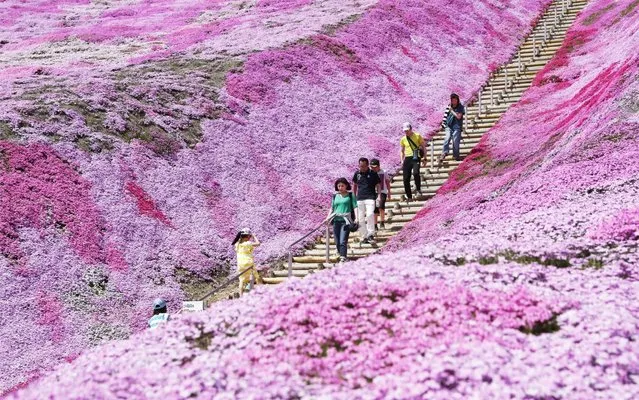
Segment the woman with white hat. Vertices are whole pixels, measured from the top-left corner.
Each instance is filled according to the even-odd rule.
[[[243,228],[236,236],[232,244],[234,246],[237,256],[237,260],[238,272],[246,271],[239,278],[239,294],[242,295],[245,287],[249,284],[251,275],[253,276],[256,283],[262,283],[261,278],[255,268],[254,255],[253,256],[254,248],[260,245],[259,241],[252,233],[249,228]]]

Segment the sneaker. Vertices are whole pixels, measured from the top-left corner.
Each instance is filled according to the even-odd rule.
[[[375,239],[373,235],[372,235],[367,238],[367,243],[372,244],[372,245],[376,244],[376,243]]]
[[[423,197],[423,195],[421,191],[419,190],[417,190],[416,193],[416,197]]]
[[[348,259],[346,257],[340,256],[339,261],[339,263],[344,263],[348,261]]]
[[[441,154],[438,158],[437,164],[439,168],[442,164],[444,159],[446,158],[447,154]]]
[[[365,244],[369,244],[370,242],[369,238],[365,238],[359,243]]]
[[[385,224],[386,223],[382,222],[380,224],[380,229],[385,230],[386,226],[385,228]]]

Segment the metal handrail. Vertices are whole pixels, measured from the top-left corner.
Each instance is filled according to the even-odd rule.
[[[243,275],[255,266],[251,266],[230,277],[224,282],[205,294],[200,298],[196,301],[203,301],[215,294],[221,290],[227,287],[232,283],[238,280]],[[333,213],[330,216],[312,230],[302,237],[290,245],[288,246],[289,262],[289,278],[292,274],[292,248],[300,242],[305,239],[318,230],[324,225],[328,226],[329,222],[333,219]],[[250,287],[252,288],[253,284],[253,275],[251,275]],[[327,252],[327,259],[328,257],[328,250]],[[327,249],[329,248],[327,244]]]
[[[203,301],[205,300],[219,291],[225,288],[235,281],[240,279],[240,277],[253,268],[256,267],[252,266],[245,269],[233,276],[229,278],[223,283],[207,293],[196,301]],[[253,275],[251,275],[251,280],[250,285],[251,289],[253,285]]]
[[[293,254],[292,256],[293,247],[295,246],[310,236],[321,228],[326,224],[326,261],[328,264],[330,257],[330,233],[329,224],[334,216],[334,212],[332,214],[311,230],[302,237],[297,240],[291,244],[287,247],[288,255],[288,278],[292,277],[292,266]]]

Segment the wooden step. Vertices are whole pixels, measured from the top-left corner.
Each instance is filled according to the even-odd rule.
[[[462,137],[460,144],[460,152],[462,155],[469,154],[472,149],[475,148],[479,141],[470,142]],[[435,163],[437,162],[437,158],[443,151],[443,146],[444,140],[435,143],[434,151]],[[450,147],[449,145],[451,154],[452,152],[453,143],[451,141]],[[430,161],[430,153],[427,157],[427,163],[431,162]]]
[[[311,269],[306,270],[296,269],[295,269],[293,270],[292,271],[292,276],[297,277],[305,277],[315,272]],[[280,270],[278,271],[272,271],[272,277],[269,278],[287,278],[288,276],[288,271],[286,270]]]
[[[375,247],[379,248],[382,247],[389,238],[392,237],[387,235],[381,236],[384,232],[395,234],[389,230],[381,230],[377,232],[376,243],[378,243],[374,246],[369,244],[360,243],[358,233],[352,233],[349,237],[349,243],[356,246],[364,248],[371,248]],[[325,240],[321,241],[323,242],[319,242],[314,245],[314,249],[323,249],[325,252]],[[329,242],[331,249],[335,249],[335,242],[332,236]]]
[[[429,165],[426,167],[422,167],[421,170],[422,175],[426,175],[428,180],[432,177],[438,176],[436,177],[448,176],[453,169],[451,168],[439,168],[438,169],[436,165],[432,170]],[[399,180],[403,179],[403,174],[400,170],[400,174],[395,178]],[[393,196],[393,200],[388,200],[387,203],[390,201],[394,202],[399,200]],[[436,156],[440,155],[436,152]]]
[[[381,249],[381,245],[376,248],[369,247],[349,246],[347,252],[349,258],[356,257],[364,257],[373,254],[377,252]],[[305,251],[305,256],[314,257],[325,257],[325,252],[326,250],[324,246],[324,249],[314,249]],[[329,250],[332,259],[340,257],[333,245]]]
[[[322,263],[297,263],[293,262],[291,265],[291,269],[294,270],[319,270],[323,269],[323,267]],[[289,265],[285,264],[285,269],[288,270],[288,266]]]
[[[321,256],[305,255],[301,256],[293,257],[293,262],[298,263],[325,263],[327,258],[323,255]],[[329,262],[333,263],[337,263],[340,257],[331,252],[329,256]],[[356,254],[349,258],[353,259],[364,258],[365,255]]]
[[[412,206],[413,203],[420,203],[416,201],[407,202],[403,201],[405,202],[398,203],[402,205],[402,209],[392,209],[387,212],[385,224],[387,230],[394,230],[388,225],[392,223],[396,223],[396,221],[393,221],[393,218],[398,215],[414,214],[422,210],[424,205],[418,205]]]
[[[351,242],[359,249],[373,249],[377,250],[382,248],[388,238],[384,238],[383,240],[379,239],[376,239],[377,244],[374,245],[370,244],[359,243]],[[325,243],[318,243],[314,245],[314,250],[318,250],[325,251],[326,247]],[[336,251],[336,247],[334,241],[331,239],[330,246],[331,251]]]
[[[422,182],[421,181],[422,187],[438,187],[444,184],[448,178],[448,174],[444,177],[440,178],[434,178],[429,175],[423,173],[421,174]],[[401,179],[397,179],[391,182],[391,188],[393,189],[392,193],[396,193],[395,188],[399,189],[399,190],[403,189],[403,182]]]
[[[429,187],[425,185],[421,186],[422,191],[421,189],[422,194],[427,195],[435,194],[434,193],[436,189],[437,188]],[[403,182],[392,182],[391,185],[391,189],[403,189]],[[411,182],[413,182],[412,179]]]
[[[262,278],[264,283],[267,284],[279,284],[284,282],[288,279],[287,278],[281,277],[265,277],[263,278]]]

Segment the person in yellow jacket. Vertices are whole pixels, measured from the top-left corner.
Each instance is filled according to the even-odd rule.
[[[259,240],[253,235],[249,228],[243,228],[236,236],[232,244],[236,250],[237,259],[238,273],[240,273],[248,268],[249,270],[243,273],[239,278],[239,295],[241,296],[246,286],[249,284],[251,275],[254,277],[254,283],[262,283],[262,279],[255,268],[254,256],[253,254],[255,247],[259,246],[260,244]]]
[[[413,131],[412,126],[409,122],[405,122],[402,127],[405,135],[400,139],[402,169],[403,173],[403,182],[407,200],[412,200],[412,194],[410,182],[412,173],[415,183],[417,197],[422,197],[421,186],[421,176],[420,167],[422,162],[422,158],[425,153],[425,141],[419,133]]]

